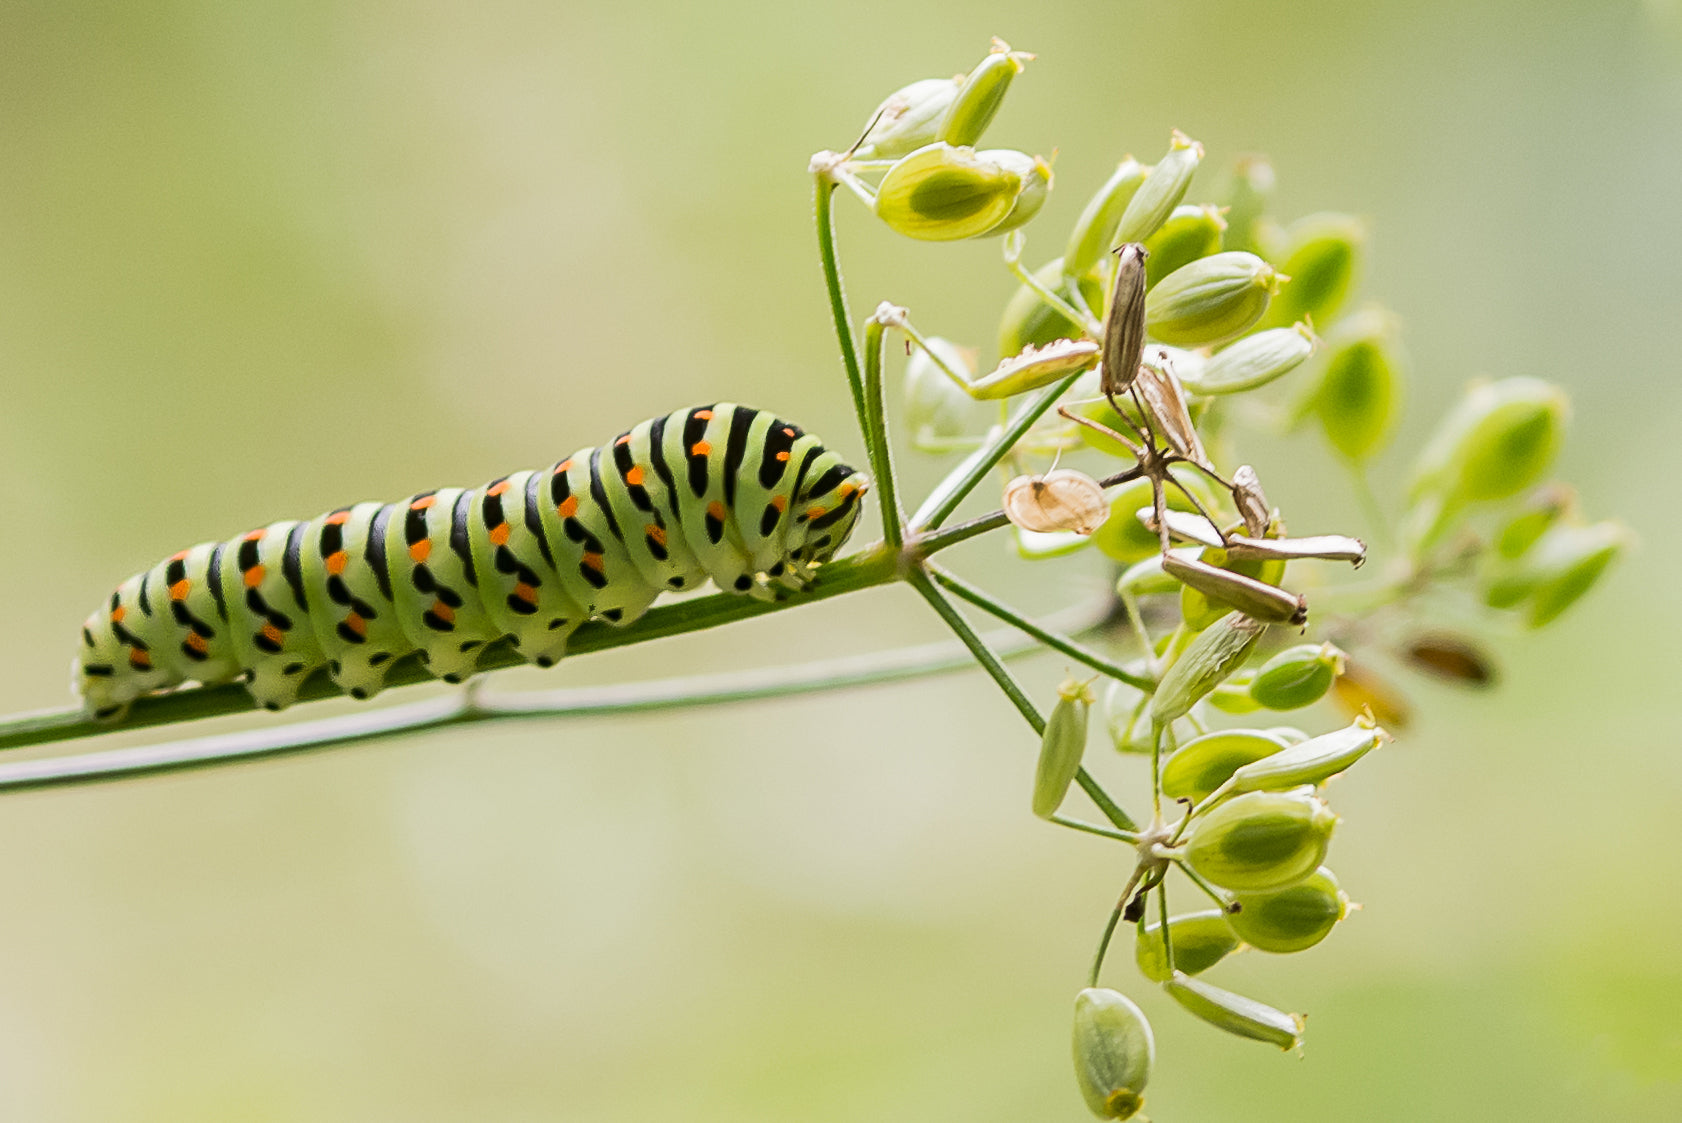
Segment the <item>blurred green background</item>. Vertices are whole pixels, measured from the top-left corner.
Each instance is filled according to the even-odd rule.
[[[1491,698],[1423,686],[1417,726],[1333,791],[1344,820],[1332,861],[1364,911],[1309,957],[1239,956],[1216,979],[1311,1017],[1304,1059],[1219,1035],[1146,994],[1123,960],[1112,973],[1155,1018],[1160,1058],[1148,1109],[1157,1120],[1682,1119],[1682,757],[1677,732],[1676,334],[1682,291],[1682,14],[1674,3],[998,3],[706,4],[85,3],[5,0],[0,5],[0,554],[5,624],[0,711],[62,704],[77,622],[121,578],[185,544],[353,500],[483,480],[603,440],[644,416],[720,397],[773,408],[857,451],[813,250],[807,155],[849,143],[878,99],[903,81],[967,69],[995,33],[1038,55],[987,140],[1058,155],[1059,188],[1029,239],[1046,252],[1123,151],[1153,160],[1177,126],[1209,148],[1201,200],[1241,151],[1273,156],[1283,216],[1343,208],[1371,219],[1371,260],[1361,290],[1401,313],[1414,379],[1401,449],[1411,449],[1469,376],[1527,374],[1563,381],[1575,397],[1574,435],[1561,467],[1594,515],[1622,514],[1642,540],[1607,583],[1552,630],[1500,640],[1508,684]],[[1072,1120],[1087,1118],[1068,1073],[1068,1012],[1127,858],[1025,814],[1033,745],[997,694],[974,674],[933,683],[682,714],[433,735],[233,769],[0,799],[0,1119],[37,1121]],[[799,659],[935,638],[936,623],[901,588],[499,680],[499,685],[580,684]],[[985,343],[1010,284],[993,243],[934,247],[892,239],[843,198],[842,240],[856,310],[892,297],[939,334]],[[1332,526],[1356,508],[1317,442],[1248,442],[1274,500]],[[1046,610],[1099,589],[1097,558],[1034,570],[986,540],[957,560],[1019,604]],[[1045,695],[1064,668],[1043,659],[1022,672]],[[1105,765],[1137,805],[1139,770]]]

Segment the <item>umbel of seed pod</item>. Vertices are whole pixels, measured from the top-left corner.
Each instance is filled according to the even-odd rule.
[[[1090,1110],[1101,1119],[1124,1120],[1136,1115],[1143,1103],[1143,1093],[1154,1062],[1154,1037],[1146,1017],[1130,999],[1114,990],[1093,987],[1082,990],[1076,1000],[1073,1031],[1073,1057],[1077,1084]]]
[[[1189,866],[1211,883],[1240,893],[1282,888],[1306,879],[1322,864],[1338,817],[1315,795],[1292,792],[1253,791],[1218,805],[1194,824],[1185,855]]]
[[[1194,976],[1210,968],[1238,948],[1239,939],[1222,910],[1212,909],[1170,918],[1168,927],[1174,955],[1174,969]],[[1165,982],[1173,976],[1167,962],[1160,923],[1152,923],[1139,927],[1136,937],[1135,954],[1137,966],[1143,975],[1154,982]]]
[[[1080,768],[1087,740],[1089,711],[1094,699],[1089,683],[1068,679],[1059,688],[1059,697],[1045,725],[1041,749],[1036,768],[1032,799],[1032,811],[1037,817],[1048,819],[1056,812]]]
[[[876,215],[897,232],[922,240],[945,241],[986,235],[1009,218],[1030,181],[1024,178],[1022,161],[999,162],[996,150],[986,158],[972,149],[937,142],[911,152],[890,167],[879,186],[874,205]],[[1038,168],[1032,157],[1020,154],[1030,168]]]
[[[1223,919],[1229,923],[1229,928],[1247,943],[1261,951],[1282,954],[1303,951],[1320,943],[1349,912],[1350,904],[1331,871],[1322,866],[1306,880],[1285,889],[1237,895],[1238,910]],[[1179,947],[1177,937],[1175,947],[1177,959]]]
[[[1287,278],[1262,259],[1252,254],[1228,251],[1202,258],[1173,272],[1150,291],[1146,306],[1147,328],[1154,339],[1174,346],[1195,347],[1216,345],[1236,338],[1258,321],[1265,312],[1272,297]]]
[[[1012,479],[1005,487],[1002,506],[1008,520],[1021,529],[1041,533],[1066,531],[1089,536],[1102,525],[1109,513],[1100,484],[1085,473],[1069,469],[1056,469],[1043,476],[1022,476]]]

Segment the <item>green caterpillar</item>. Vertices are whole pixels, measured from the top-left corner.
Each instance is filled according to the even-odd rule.
[[[97,718],[116,718],[139,696],[193,681],[211,685],[243,678],[257,705],[275,711],[293,703],[306,677],[323,665],[343,691],[362,700],[380,691],[390,661],[416,650],[432,674],[454,683],[472,675],[484,646],[505,637],[528,661],[548,667],[564,655],[570,633],[590,618],[624,626],[643,614],[660,592],[695,589],[710,578],[720,589],[764,597],[804,587],[853,531],[869,481],[813,436],[765,412],[727,403],[682,410],[642,423],[604,447],[583,449],[549,468],[515,473],[476,489],[444,488],[395,503],[364,502],[306,521],[279,521],[231,540],[195,545],[126,580],[85,623],[73,677],[86,706]]]

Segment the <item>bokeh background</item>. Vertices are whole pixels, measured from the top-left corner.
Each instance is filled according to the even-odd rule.
[[[116,580],[182,545],[269,520],[538,464],[678,405],[729,397],[773,408],[856,450],[813,249],[807,155],[849,143],[880,96],[908,80],[967,69],[994,33],[1037,53],[988,140],[1058,155],[1059,187],[1029,241],[1047,252],[1121,153],[1154,159],[1177,126],[1208,146],[1201,199],[1241,151],[1273,156],[1283,216],[1340,208],[1371,219],[1371,256],[1361,290],[1401,314],[1414,378],[1400,449],[1412,449],[1470,376],[1524,374],[1562,380],[1575,397],[1574,437],[1561,465],[1593,514],[1621,513],[1642,539],[1605,585],[1548,632],[1499,639],[1507,683],[1492,697],[1421,686],[1417,726],[1337,788],[1336,869],[1365,910],[1308,957],[1241,956],[1218,972],[1226,984],[1311,1016],[1303,1059],[1224,1036],[1169,1008],[1118,960],[1112,977],[1141,998],[1160,1035],[1149,1111],[1158,1120],[1682,1118],[1682,745],[1678,744],[1677,332],[1682,303],[1682,13],[1673,2],[999,2],[343,4],[2,0],[0,21],[0,711],[62,704],[77,622]],[[1033,743],[991,687],[977,676],[693,713],[443,733],[232,769],[0,798],[0,1118],[31,1121],[1080,1120],[1068,1062],[1069,1007],[1127,859],[1104,843],[1037,825],[1025,812]],[[498,685],[582,684],[794,660],[935,638],[937,624],[900,588],[500,680]],[[991,244],[928,247],[894,239],[843,198],[842,239],[857,309],[891,296],[941,334],[985,343],[1010,284]],[[1247,443],[1276,501],[1334,524],[1356,509],[1316,441]],[[1049,610],[1100,588],[1098,559],[1030,569],[989,540],[958,559],[1014,601]],[[1044,695],[1064,668],[1041,659],[1022,673]],[[1102,765],[1137,805],[1138,769]]]

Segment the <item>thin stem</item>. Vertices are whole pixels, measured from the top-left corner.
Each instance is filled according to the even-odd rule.
[[[1126,898],[1124,894],[1112,911],[1101,936],[1088,977],[1088,987],[1096,987],[1099,981],[1101,969],[1114,934],[1122,915],[1125,906]]]
[[[1093,339],[1102,339],[1103,327],[1091,313],[1074,307],[1056,293],[1040,282],[1021,264],[1020,256],[1014,257],[1006,256],[1006,263],[1015,277],[1039,297],[1041,301],[1081,328],[1084,333]]]
[[[878,487],[885,542],[897,551],[903,544],[903,521],[897,497],[897,484],[887,432],[883,388],[883,369],[885,358],[887,326],[879,310],[865,324],[864,416],[860,420],[865,429],[866,443]]]
[[[919,530],[937,530],[944,521],[1029,429],[1081,376],[1077,373],[1046,387],[1024,405],[1003,429],[977,454],[967,459],[933,490],[928,502],[913,516],[912,527]]]
[[[1157,885],[1157,896],[1159,908],[1159,929],[1161,933],[1166,967],[1171,978],[1176,968],[1169,923],[1168,907],[1166,883],[1167,879],[1163,877]]]
[[[926,557],[961,542],[1007,525],[1008,519],[1002,510],[995,511],[949,528],[920,535],[915,540],[916,549],[920,556]],[[1142,471],[1135,467],[1108,476],[1098,481],[1100,487],[1107,488],[1138,478]]]
[[[1156,684],[1150,678],[1132,673],[1100,654],[1075,642],[1067,637],[1045,629],[977,587],[968,583],[941,567],[929,565],[927,570],[935,581],[959,597],[1035,638],[1048,647],[1064,654],[1107,676],[1125,682],[1142,690],[1152,690]]]
[[[948,673],[971,666],[973,657],[959,644],[943,642],[878,653],[811,662],[807,664],[598,687],[484,695],[470,690],[411,704],[316,721],[161,744],[0,765],[0,790],[64,786],[252,761],[289,754],[372,741],[404,733],[470,723],[659,711],[805,694]],[[1035,652],[1039,645],[1003,630],[989,637],[1005,659]],[[1101,623],[1102,614],[1085,609],[1067,622],[1074,630],[1084,631]]]
[[[1378,497],[1372,487],[1370,478],[1364,465],[1350,460],[1348,467],[1357,501],[1371,525],[1373,535],[1382,549],[1391,546],[1391,526]]]
[[[1140,837],[1137,832],[1117,830],[1054,813],[1048,820],[1057,825],[1106,838],[1131,844],[1136,844]]]
[[[816,177],[815,214],[822,263],[835,331],[841,350],[855,412],[862,431],[865,427],[866,410],[863,381],[835,245],[833,193],[837,184],[821,171]],[[868,442],[868,431],[863,434]]]
[[[1228,911],[1232,902],[1225,894],[1190,867],[1189,863],[1182,860],[1176,859],[1175,866],[1220,906],[1223,912]]]

